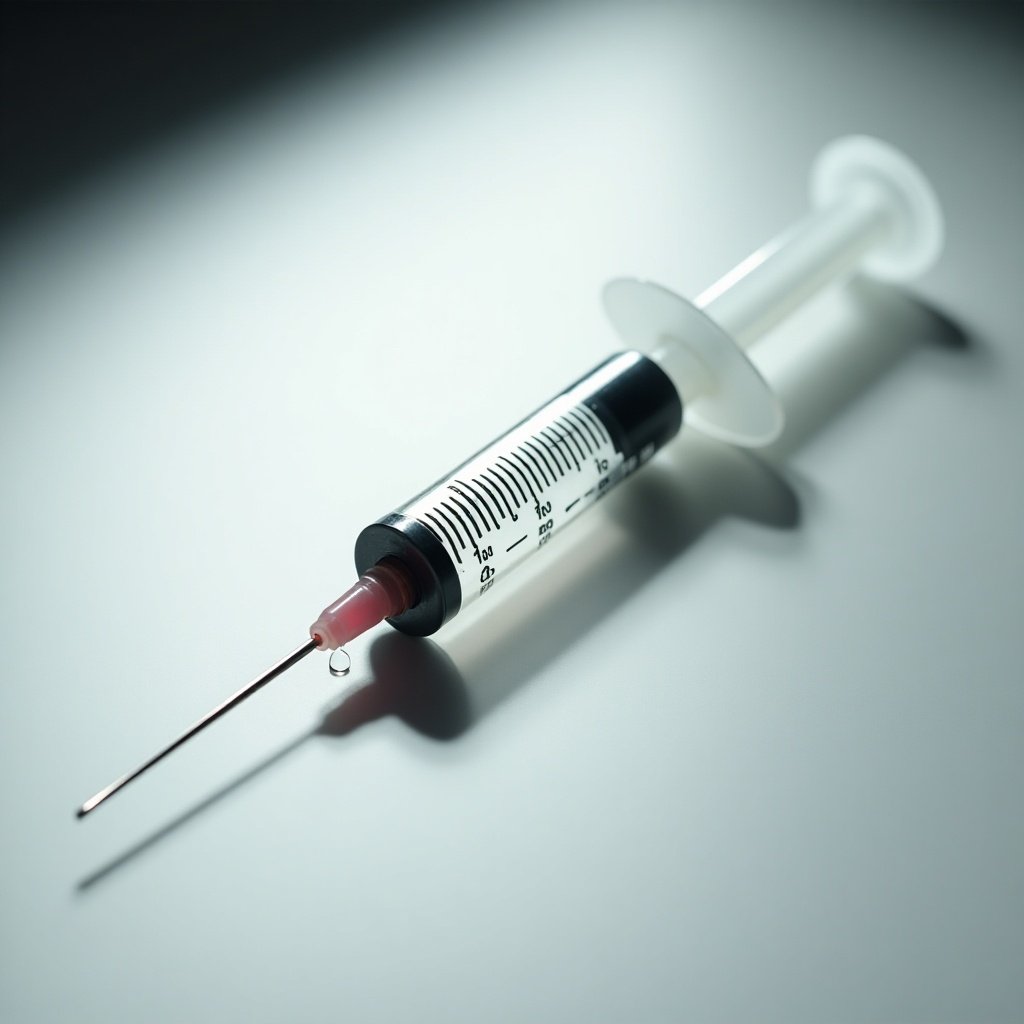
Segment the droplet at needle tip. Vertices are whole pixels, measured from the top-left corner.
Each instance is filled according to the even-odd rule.
[[[75,818],[82,819],[111,796],[138,777],[199,732],[320,646],[319,638],[314,637],[305,642],[262,674],[215,707],[168,745],[135,769],[99,791],[76,809]]]

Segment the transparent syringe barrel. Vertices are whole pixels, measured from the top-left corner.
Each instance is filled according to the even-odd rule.
[[[545,548],[552,537],[639,467],[680,430],[683,406],[674,385],[654,361],[632,350],[611,357],[417,497],[362,531],[355,545],[356,568],[361,574],[387,557],[397,559],[410,571],[418,591],[416,604],[388,622],[411,635],[430,635],[465,606],[486,596],[516,565]]]

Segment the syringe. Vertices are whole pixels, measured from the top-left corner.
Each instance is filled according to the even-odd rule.
[[[812,213],[749,257],[690,303],[659,285],[627,279],[612,281],[603,292],[607,314],[630,350],[612,356],[417,497],[363,529],[355,542],[357,582],[319,615],[302,645],[212,710],[161,751],[87,800],[76,812],[81,818],[174,750],[314,650],[336,650],[384,620],[409,635],[429,636],[475,600],[491,600],[496,587],[520,562],[545,549],[555,535],[639,468],[685,425],[734,444],[756,448],[774,440],[783,429],[782,407],[744,349],[827,284],[859,271],[890,281],[907,280],[928,268],[942,250],[943,222],[939,204],[925,177],[903,154],[877,139],[855,135],[831,142],[818,156],[811,171]]]

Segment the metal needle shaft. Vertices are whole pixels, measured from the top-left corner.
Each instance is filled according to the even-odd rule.
[[[196,722],[170,744],[132,771],[122,776],[87,800],[77,809],[76,816],[82,818],[118,791],[138,777],[184,743],[317,648],[320,644],[316,638],[312,638],[218,705]]]

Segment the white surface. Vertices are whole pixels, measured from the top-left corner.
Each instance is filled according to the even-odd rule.
[[[948,8],[592,5],[527,8],[445,24],[181,136],[31,222],[0,254],[0,389],[3,869],[0,879],[0,1016],[6,1021],[314,1021],[1019,1020],[1024,1013],[1024,696],[1021,683],[1024,362],[1018,298],[1022,66],[1014,40]],[[362,706],[352,704],[302,743],[340,693],[323,660],[308,661],[81,824],[72,808],[302,638],[308,618],[349,583],[354,535],[595,363],[616,344],[596,298],[604,280],[628,272],[694,294],[803,211],[807,165],[825,140],[864,130],[903,146],[930,174],[949,217],[944,261],[914,290],[960,325],[967,339],[905,294],[863,286],[809,308],[754,351],[786,401],[788,432],[762,461],[710,442],[683,441],[563,539],[559,562],[511,587],[500,617],[462,617],[437,639],[446,653],[393,672],[403,648],[372,637],[354,647],[352,680],[432,733],[464,731],[442,742],[392,716],[352,729]],[[446,713],[432,721],[414,699],[419,684]]]

